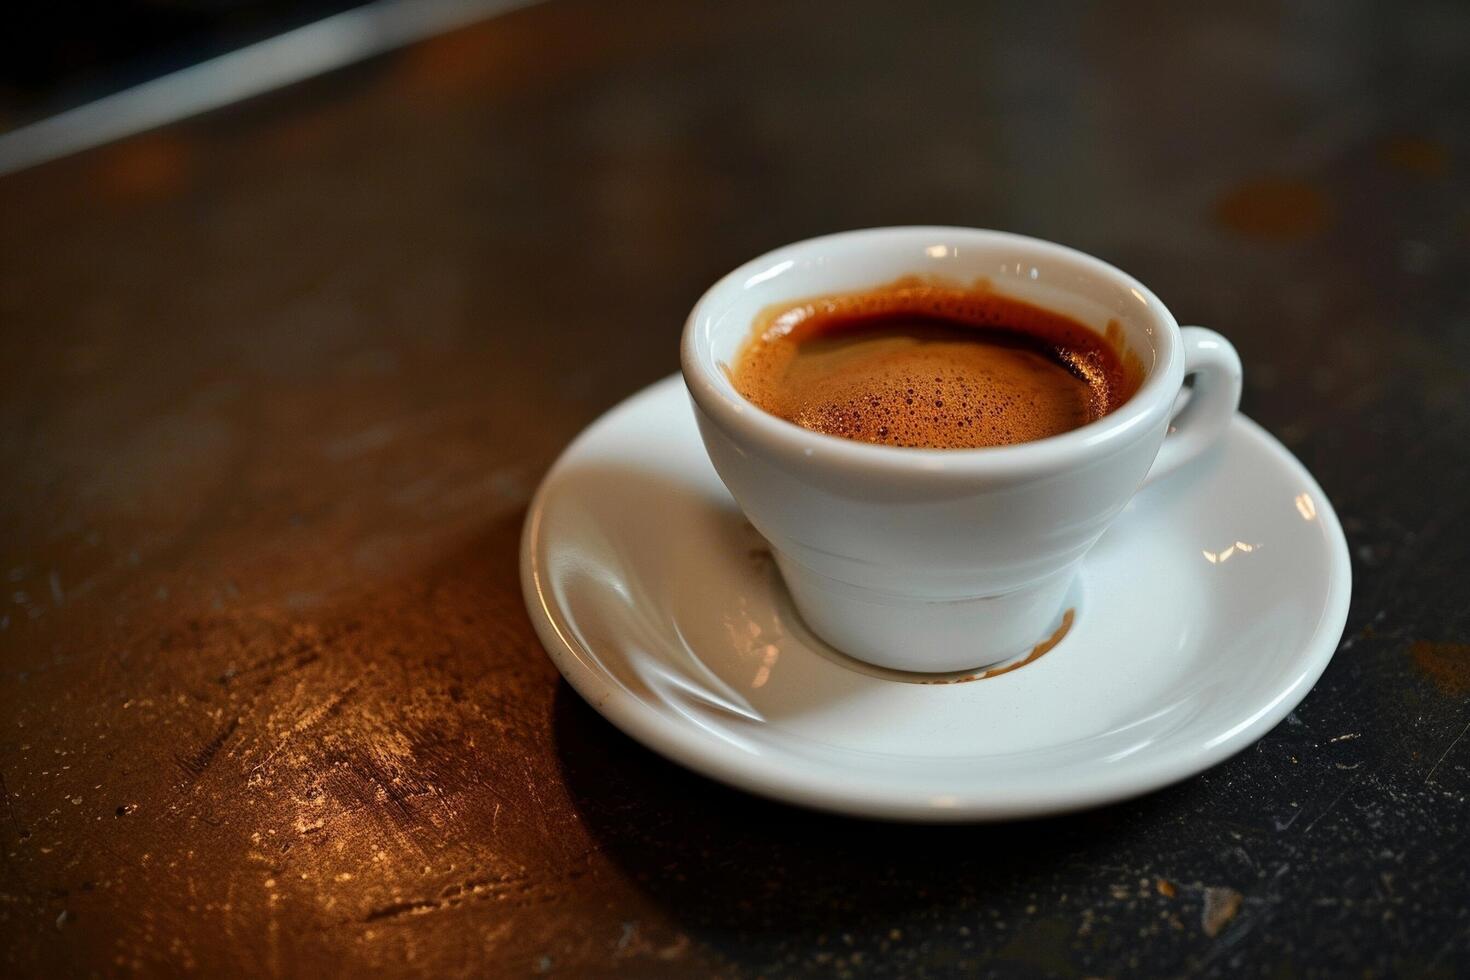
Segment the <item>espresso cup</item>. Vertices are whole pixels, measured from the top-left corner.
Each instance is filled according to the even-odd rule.
[[[895,227],[840,233],[791,244],[753,260],[721,279],[695,304],[682,335],[681,364],[701,435],[715,469],[752,525],[767,540],[797,610],[809,628],[838,650],[874,665],[908,671],[944,672],[991,665],[1023,654],[1054,631],[1082,560],[1139,488],[1204,454],[1223,434],[1239,404],[1242,371],[1236,350],[1221,335],[1199,327],[1180,327],[1168,309],[1141,283],[1105,262],[1063,246],[1008,233],[951,227]],[[1144,379],[1135,394],[1115,411],[1070,431],[1027,443],[974,449],[918,449],[869,444],[811,431],[759,409],[735,391],[729,372],[763,308],[816,296],[871,288],[913,275],[968,287],[982,280],[997,292],[1065,315],[1101,333],[1111,321],[1121,330],[1121,347],[1141,362]],[[1186,376],[1195,378],[1191,396],[1177,408]]]

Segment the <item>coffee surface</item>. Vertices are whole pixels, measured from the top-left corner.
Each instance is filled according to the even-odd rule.
[[[769,309],[758,318],[755,335],[740,353],[730,376],[739,392],[764,410],[812,430],[871,443],[930,448],[974,448],[1026,442],[1069,431],[1115,410],[1137,389],[1140,370],[1126,363],[1108,339],[1066,316],[983,289],[963,289],[907,280],[877,289],[819,298]]]

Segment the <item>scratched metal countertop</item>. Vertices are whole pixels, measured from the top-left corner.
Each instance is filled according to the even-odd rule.
[[[619,975],[1464,975],[1470,972],[1470,638],[1467,515],[1470,451],[1470,10],[1462,4],[1237,4],[1186,13],[1171,5],[650,4],[640,7],[551,0],[208,115],[0,179],[0,968],[9,975],[166,974]],[[914,221],[998,227],[1063,241],[1111,260],[1149,283],[1183,319],[1220,328],[1247,364],[1244,409],[1302,457],[1338,507],[1350,539],[1356,588],[1343,645],[1312,695],[1260,744],[1197,779],[1128,804],[1040,823],[936,829],[836,819],[759,801],[685,773],[619,735],[561,682],[532,635],[517,583],[517,542],[528,495],[559,450],[599,412],[674,369],[682,316],[709,281],[768,246],[836,229]]]

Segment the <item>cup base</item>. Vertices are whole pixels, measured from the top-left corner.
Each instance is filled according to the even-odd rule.
[[[998,596],[945,600],[920,599],[872,592],[819,575],[776,552],[775,559],[798,612],[812,632],[846,655],[878,667],[917,673],[949,673],[986,668],[1021,656],[1051,636],[1077,569],[1075,564],[1021,590]]]

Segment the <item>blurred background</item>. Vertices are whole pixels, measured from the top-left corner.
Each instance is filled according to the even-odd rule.
[[[357,6],[362,0],[118,0],[102,3],[60,0],[56,2],[16,4],[7,15],[11,25],[0,33],[0,132],[39,119]]]

